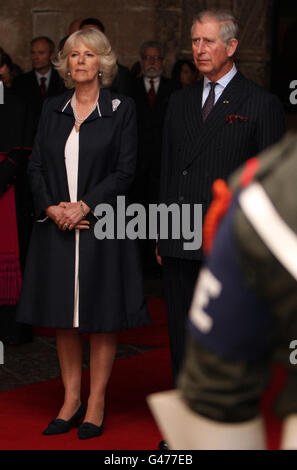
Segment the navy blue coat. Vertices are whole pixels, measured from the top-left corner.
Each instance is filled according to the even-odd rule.
[[[98,240],[94,234],[94,227],[97,221],[92,212],[99,203],[115,204],[117,196],[126,194],[134,178],[136,159],[137,136],[135,111],[132,99],[119,95],[115,95],[106,89],[101,89],[97,107],[80,127],[78,181],[77,200],[83,199],[92,210],[87,217],[90,222],[90,230],[80,230],[79,255],[79,332],[91,332],[114,331],[150,324],[143,293],[141,266],[136,242],[131,240]],[[61,231],[51,219],[41,222],[35,221],[30,245],[18,315],[19,321],[57,328],[71,328],[73,324],[74,297],[75,247],[75,231]],[[29,167],[29,171],[37,218],[43,217],[46,206],[70,200],[64,156],[65,144],[74,125],[74,118],[70,101],[73,91],[69,91],[62,95],[48,99],[44,105]],[[120,100],[118,108],[113,111],[112,100]]]

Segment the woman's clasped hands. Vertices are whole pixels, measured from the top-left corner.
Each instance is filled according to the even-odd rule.
[[[82,201],[76,202],[66,202],[62,201],[57,205],[53,205],[48,207],[45,212],[47,216],[53,220],[60,230],[88,229],[90,224],[88,220],[85,220],[85,216],[90,212],[90,208]]]

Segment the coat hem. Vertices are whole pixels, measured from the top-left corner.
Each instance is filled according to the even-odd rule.
[[[18,319],[17,322],[22,324],[26,324],[42,328],[59,329],[77,329],[80,334],[93,333],[106,333],[119,332],[141,327],[147,326],[151,326],[152,322],[148,314],[146,314],[147,318],[142,320],[133,322],[133,321],[128,324],[123,326],[118,326],[107,328],[109,327],[101,327],[103,328],[98,327],[90,328],[86,326],[81,325],[75,328],[73,325],[62,325],[52,324],[30,320]]]

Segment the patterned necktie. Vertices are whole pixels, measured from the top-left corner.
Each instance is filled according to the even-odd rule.
[[[46,77],[41,77],[40,82],[40,88],[43,101],[46,97],[46,91],[47,93],[46,84]]]
[[[214,105],[215,97],[215,86],[218,84],[215,82],[209,82],[210,86],[210,91],[208,96],[206,100],[202,109],[202,116],[204,122],[210,113]]]
[[[155,102],[155,99],[156,95],[154,86],[154,82],[151,78],[150,82],[151,86],[148,93],[148,97],[150,105],[150,107],[153,107]]]

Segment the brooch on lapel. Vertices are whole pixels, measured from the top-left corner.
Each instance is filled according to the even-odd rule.
[[[113,99],[115,100],[112,100],[112,107],[113,111],[116,111],[121,102],[121,101],[117,99]]]
[[[225,123],[245,122],[249,120],[247,119],[249,118],[245,117],[239,115],[233,114],[228,116],[227,116],[225,121],[227,122]]]

